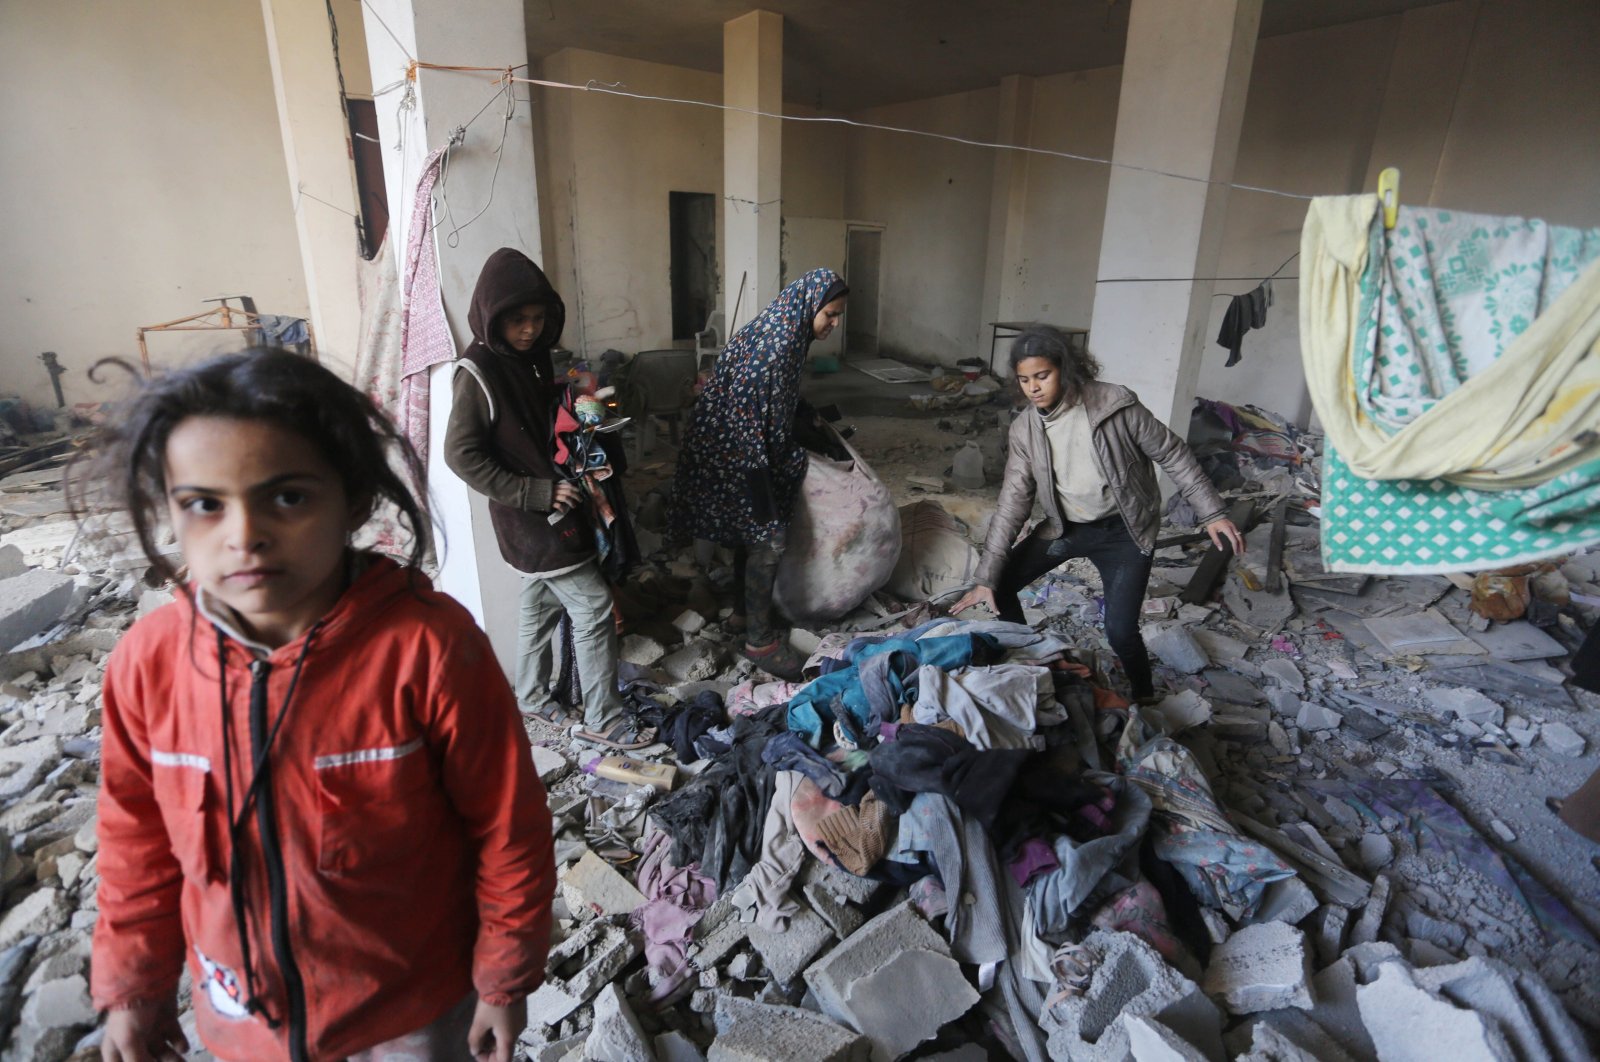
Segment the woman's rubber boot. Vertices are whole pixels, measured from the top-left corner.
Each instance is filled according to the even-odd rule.
[[[778,636],[767,646],[753,647],[746,643],[740,654],[752,662],[760,669],[778,678],[791,682],[802,682],[805,659],[783,636]]]

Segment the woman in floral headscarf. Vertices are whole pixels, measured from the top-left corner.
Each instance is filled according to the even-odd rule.
[[[735,610],[728,627],[746,632],[743,655],[774,676],[798,680],[803,659],[772,626],[772,590],[798,490],[806,468],[806,452],[793,437],[801,374],[810,344],[829,335],[843,315],[848,288],[832,270],[814,269],[787,286],[769,306],[733,336],[696,405],[676,470],[671,518],[673,531],[734,548]]]

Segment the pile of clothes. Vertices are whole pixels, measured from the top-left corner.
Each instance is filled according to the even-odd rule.
[[[1119,695],[1095,683],[1064,640],[1016,623],[940,619],[885,635],[827,635],[808,661],[803,683],[751,682],[677,704],[634,682],[629,701],[698,773],[649,810],[646,934],[657,1001],[694,984],[686,947],[696,921],[714,897],[728,895],[747,921],[782,932],[800,908],[791,892],[808,859],[905,890],[921,913],[944,928],[954,958],[977,966],[1002,997],[1016,1047],[1025,1058],[1047,1057],[1040,1025],[1047,999],[1074,976],[1060,957],[1096,927],[1137,933],[1179,968],[1197,968],[1181,926],[1200,926],[1199,905],[1245,919],[1256,913],[1269,884],[1295,874],[1276,855],[1234,830],[1192,753]]]

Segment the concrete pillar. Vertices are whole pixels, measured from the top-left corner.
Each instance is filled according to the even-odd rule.
[[[722,276],[729,335],[763,309],[778,294],[780,277],[782,121],[743,112],[753,110],[773,115],[782,114],[783,16],[758,9],[724,23],[723,93],[726,106],[745,109],[724,111],[724,205],[725,258]],[[734,321],[734,305],[738,305],[738,321]]]
[[[356,264],[361,256],[354,216],[358,205],[347,118],[340,95],[326,0],[261,0],[268,50],[310,312],[320,361],[348,379],[353,373],[360,318]],[[260,309],[270,313],[277,308],[263,305]]]
[[[1015,320],[1025,267],[1022,258],[1024,217],[1030,156],[1019,151],[995,151],[982,313],[975,349],[987,351],[990,338],[990,322]],[[1001,79],[995,142],[1023,146],[1029,146],[1033,106],[1034,78],[1012,75]]]
[[[523,6],[519,0],[372,0],[364,21],[385,164],[385,179],[392,220],[388,243],[403,270],[418,176],[429,153],[449,142],[454,131],[470,121],[461,143],[450,151],[447,185],[434,193],[435,245],[445,310],[460,352],[473,341],[467,319],[471,297],[482,262],[499,246],[513,246],[540,262],[542,253],[528,85],[514,85],[515,110],[510,122],[493,74],[419,70],[414,81],[406,81],[409,60],[500,68],[520,67],[527,62]],[[451,403],[449,365],[433,369],[430,396],[429,485],[435,521],[443,540],[440,586],[468,608],[489,634],[501,664],[509,674],[515,667],[517,598],[521,580],[501,558],[484,499],[467,488],[445,465],[441,448]],[[446,196],[453,220],[443,216]]]
[[[1109,278],[1185,278],[1214,276],[1229,197],[1227,184],[1204,184],[1124,167],[1139,166],[1219,182],[1232,180],[1262,0],[1132,0],[1113,154],[1116,165],[1110,177],[1090,341],[1108,379],[1132,386],[1149,409],[1183,435],[1187,429],[1209,317],[1213,284],[1204,280],[1151,283],[1104,283]]]

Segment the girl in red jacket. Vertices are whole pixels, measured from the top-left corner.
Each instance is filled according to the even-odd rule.
[[[221,357],[152,379],[105,432],[98,486],[126,509],[152,567],[177,582],[175,564],[158,548],[156,527],[174,536],[188,574],[180,599],[136,622],[110,657],[103,690],[103,776],[99,804],[99,914],[93,941],[92,988],[96,1006],[109,1012],[101,1055],[116,1062],[170,1058],[185,1045],[175,1017],[181,965],[188,963],[198,1033],[215,1056],[233,1062],[264,1059],[488,1058],[508,1062],[525,1018],[523,999],[543,980],[554,882],[550,819],[512,694],[484,636],[463,607],[429,587],[415,567],[427,548],[428,518],[388,458],[393,453],[419,482],[417,459],[372,402],[324,368],[292,354],[265,350]],[[380,503],[396,509],[412,540],[408,567],[351,545]]]

